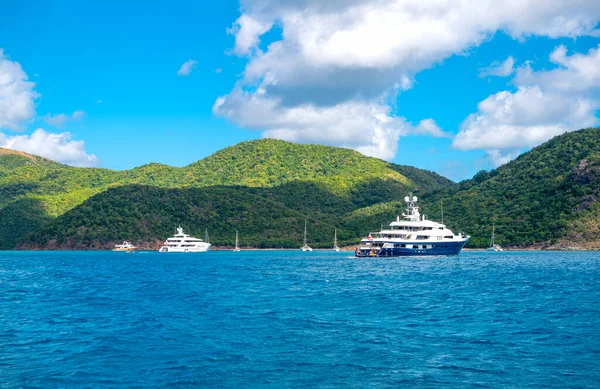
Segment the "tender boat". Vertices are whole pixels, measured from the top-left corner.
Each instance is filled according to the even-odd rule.
[[[312,251],[312,248],[307,245],[307,223],[305,220],[304,237],[304,243],[301,249],[304,252],[308,252]]]
[[[421,215],[416,205],[418,198],[412,194],[404,198],[407,205],[406,212],[402,216],[407,220],[400,220],[399,216],[390,224],[388,229],[382,229],[376,233],[370,233],[367,238],[362,239],[360,244],[355,251],[355,257],[388,257],[411,256],[425,256],[458,255],[470,237],[461,233],[456,235],[443,224],[426,219],[425,215]]]
[[[487,250],[490,251],[498,252],[502,252],[503,251],[502,247],[497,244],[495,244],[495,225],[493,225],[493,229],[491,239],[490,241],[490,245]]]
[[[180,225],[177,229],[177,233],[172,237],[168,238],[158,252],[177,252],[181,253],[192,252],[208,252],[211,248],[211,244],[200,239],[191,236],[184,233]]]
[[[114,251],[118,251],[131,252],[138,248],[131,243],[127,241],[125,241],[121,244],[117,244],[113,250]]]

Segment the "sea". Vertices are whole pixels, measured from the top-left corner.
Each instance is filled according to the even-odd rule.
[[[88,252],[0,252],[0,388],[456,388],[600,388],[600,252],[465,252],[456,257],[357,259],[348,252],[314,251],[308,254],[298,251],[254,251],[183,254]]]

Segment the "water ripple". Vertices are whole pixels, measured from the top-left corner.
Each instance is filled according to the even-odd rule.
[[[354,259],[343,253],[266,252],[215,252],[198,255],[160,255],[156,253],[59,252],[0,252],[0,387],[56,388],[103,387],[174,387],[359,388],[434,387],[463,388],[495,387],[600,388],[600,253],[465,253],[459,257],[439,258]]]

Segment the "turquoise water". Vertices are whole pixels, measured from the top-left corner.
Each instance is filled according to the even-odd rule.
[[[105,387],[328,388],[416,388],[534,387],[539,388],[600,387],[600,253],[545,252],[463,253],[460,257],[438,258],[354,259],[346,253],[318,252],[250,251],[238,253],[179,254],[90,252],[0,252],[0,387],[53,388]]]

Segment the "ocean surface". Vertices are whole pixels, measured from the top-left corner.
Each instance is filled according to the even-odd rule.
[[[89,252],[0,252],[0,388],[162,387],[181,388],[401,388],[600,388],[600,253],[550,252],[463,252],[459,257],[437,258],[355,259],[349,253],[284,251],[246,251],[181,254]]]

